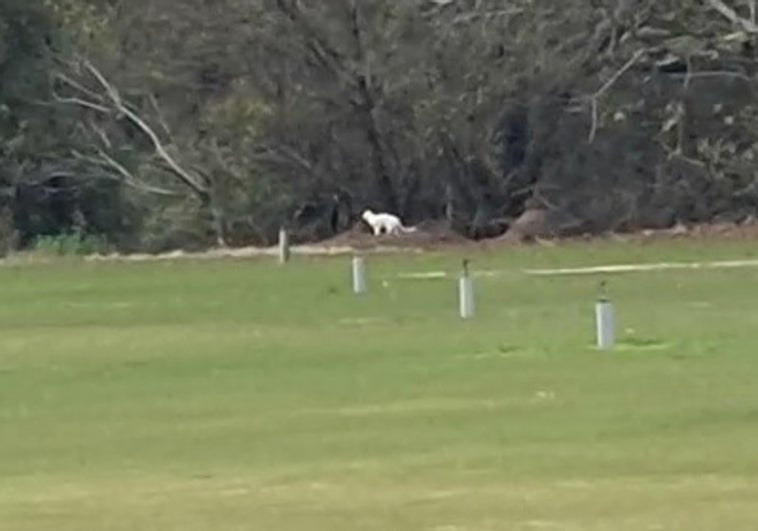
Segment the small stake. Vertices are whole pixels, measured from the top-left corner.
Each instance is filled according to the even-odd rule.
[[[290,248],[289,237],[288,233],[285,228],[282,227],[279,232],[279,240],[278,253],[279,263],[283,264],[287,263],[290,259],[291,253]]]
[[[360,256],[354,256],[352,260],[352,270],[353,292],[358,295],[367,293],[366,267],[364,258]]]
[[[597,347],[602,350],[609,350],[613,348],[615,344],[615,318],[613,305],[607,295],[606,290],[606,281],[600,282],[598,298],[595,305],[596,331]]]
[[[465,258],[462,263],[462,270],[459,282],[459,301],[460,317],[463,319],[471,319],[474,315],[474,299],[473,280],[470,275],[468,266],[470,262]]]

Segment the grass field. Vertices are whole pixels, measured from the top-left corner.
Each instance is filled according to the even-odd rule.
[[[474,267],[504,270],[501,275],[477,279],[477,319],[467,323],[457,319],[454,280],[399,280],[399,273],[456,268],[461,256],[440,254],[370,258],[370,296],[351,296],[348,259],[297,259],[282,269],[267,261],[185,261],[135,264],[66,262],[0,268],[0,531],[398,530],[758,530],[758,269],[651,272],[608,277],[620,320],[621,347],[611,355],[594,351],[592,312],[597,277],[535,278],[520,273],[522,268],[668,260],[734,259],[758,256],[748,245],[680,243],[670,245],[511,249],[474,256]]]

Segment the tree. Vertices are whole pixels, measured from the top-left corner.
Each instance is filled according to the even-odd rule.
[[[757,211],[755,71],[755,3],[751,0],[569,0],[559,4],[546,0],[414,0],[221,0],[111,1],[107,0],[5,1],[0,4],[0,165],[6,225],[20,233],[23,246],[39,235],[79,229],[108,236],[122,247],[150,249],[271,242],[281,224],[291,224],[298,238],[321,238],[348,227],[364,207],[396,212],[409,221],[442,217],[456,229],[476,237],[496,234],[529,209],[543,209],[561,219],[556,232],[617,229],[744,216]]]

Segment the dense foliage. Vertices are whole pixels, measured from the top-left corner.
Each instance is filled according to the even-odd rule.
[[[0,238],[5,249],[30,246],[44,237],[91,233],[124,250],[270,242],[280,224],[288,224],[303,238],[323,237],[349,226],[363,207],[392,210],[410,221],[445,218],[456,230],[475,236],[501,231],[527,208],[546,208],[564,231],[595,231],[744,217],[757,213],[758,105],[756,101],[756,0],[288,0],[0,0]]]

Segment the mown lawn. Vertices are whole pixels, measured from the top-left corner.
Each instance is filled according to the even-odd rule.
[[[370,295],[356,298],[350,292],[348,258],[298,258],[282,269],[267,260],[112,263],[61,262],[0,267],[0,531],[393,530],[758,530],[758,269],[646,272],[607,277],[621,325],[619,350],[608,355],[593,349],[592,305],[598,277],[537,278],[522,274],[522,268],[672,260],[732,259],[758,256],[749,245],[679,243],[643,246],[595,245],[492,251],[472,256],[475,268],[497,270],[499,274],[477,278],[477,318],[469,323],[457,319],[455,280],[410,280],[397,277],[400,273],[457,269],[460,254],[369,258]]]

